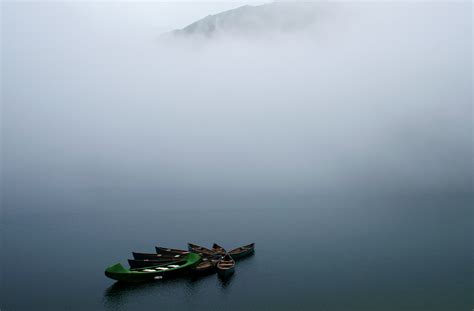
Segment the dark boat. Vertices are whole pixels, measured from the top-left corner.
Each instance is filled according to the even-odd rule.
[[[169,258],[167,259],[148,259],[140,260],[132,259],[128,259],[128,261],[130,268],[134,269],[135,268],[143,268],[161,265],[166,264],[171,264],[178,261],[183,260],[181,259],[175,259]]]
[[[200,275],[214,273],[216,269],[216,267],[218,260],[216,259],[209,259],[203,258],[203,259],[197,266],[192,269],[192,273]]]
[[[253,243],[231,250],[228,254],[235,260],[248,256],[254,253],[255,243]]]
[[[162,258],[157,260],[153,259],[147,259],[143,260],[129,259],[128,262],[131,269],[152,267],[161,265],[166,264],[172,264],[181,259],[175,260],[177,259],[168,258],[164,259]],[[196,266],[191,269],[191,273],[198,275],[202,275],[216,272],[215,271],[218,260],[219,259],[202,258],[202,261]],[[187,255],[182,255],[185,256]]]
[[[224,255],[227,251],[221,246],[216,243],[214,243],[212,247],[212,251],[216,252],[215,253]]]
[[[133,258],[137,260],[143,260],[147,259],[152,260],[157,259],[166,259],[170,258],[172,259],[179,260],[180,258],[184,258],[186,254],[163,253],[144,253],[132,252]]]
[[[229,254],[226,254],[221,258],[217,264],[217,271],[220,277],[224,278],[228,277],[234,273],[235,269],[235,262]]]
[[[189,251],[177,249],[168,248],[158,247],[160,246],[155,246],[156,253],[158,254],[167,255],[171,255],[171,254],[175,255],[179,254],[180,255],[188,254],[189,252]]]
[[[189,243],[188,242],[188,247],[189,251],[194,252],[192,253],[197,253],[203,256],[215,256],[216,254],[214,251],[204,247],[195,244]]]
[[[110,278],[118,281],[129,282],[140,282],[156,280],[158,279],[175,277],[185,273],[199,264],[202,258],[197,254],[189,253],[181,261],[144,268],[128,269],[125,268],[119,263],[109,267],[105,271],[105,275]]]

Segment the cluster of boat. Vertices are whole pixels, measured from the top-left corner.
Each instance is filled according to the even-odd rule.
[[[125,268],[119,263],[109,267],[105,271],[105,275],[110,278],[118,281],[127,282],[141,282],[173,277],[184,275],[189,273],[198,275],[217,272],[223,278],[228,277],[234,273],[235,269],[235,261],[250,255],[254,253],[255,244],[253,243],[236,248],[228,252],[221,245],[214,243],[211,249],[188,242],[188,250],[184,250],[159,247],[155,247],[156,253],[144,253],[132,252],[133,258],[128,260],[130,268]]]

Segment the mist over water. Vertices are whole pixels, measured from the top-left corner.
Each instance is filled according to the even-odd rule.
[[[119,34],[110,32],[114,25],[101,28],[96,24],[83,22],[83,18],[65,4],[39,4],[33,5],[6,3],[4,10],[4,117],[5,179],[11,193],[28,191],[42,192],[59,187],[60,191],[75,192],[76,187],[145,194],[190,191],[223,194],[274,193],[346,193],[363,192],[369,194],[400,193],[467,193],[471,191],[471,49],[470,12],[466,3],[336,4],[332,8],[326,3],[311,28],[293,32],[273,33],[267,38],[225,35],[212,39],[160,40],[158,35],[143,39],[143,35],[117,27]],[[98,12],[107,13],[105,3]]]
[[[99,189],[105,193],[119,191],[122,195],[190,191],[224,194],[273,193],[361,193],[382,195],[386,193],[467,193],[472,190],[471,149],[472,138],[471,105],[472,100],[470,11],[468,3],[336,4],[323,3],[311,27],[291,32],[271,32],[266,38],[224,33],[211,39],[160,40],[158,33],[146,38],[133,27],[126,29],[118,19],[116,28],[107,17],[107,3],[96,8],[105,18],[84,22],[85,12],[75,11],[66,4],[16,4],[6,2],[4,10],[4,117],[5,179],[11,193],[28,191],[41,192],[57,188],[73,192],[76,187]]]
[[[210,35],[200,33],[173,37],[169,32],[233,7],[224,3],[92,2],[2,2],[2,253],[10,255],[3,258],[2,309],[84,310],[152,308],[160,301],[164,309],[217,308],[237,309],[366,310],[464,310],[472,305],[472,122],[472,2],[351,2],[281,3],[261,14],[239,16]],[[101,274],[106,266],[130,257],[130,251],[150,252],[155,244],[179,248],[189,241],[204,244],[219,242],[229,247],[257,241],[257,254],[237,267],[236,277],[227,288],[210,277],[195,282],[152,285],[120,290]],[[282,245],[302,258],[298,264],[280,252]],[[37,271],[9,269],[30,266],[34,255]],[[314,20],[298,24],[300,12],[306,18],[314,13]],[[281,265],[295,269],[281,271]]]

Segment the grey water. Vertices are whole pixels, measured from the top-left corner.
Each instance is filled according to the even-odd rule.
[[[188,202],[178,212],[165,203],[156,202],[149,205],[136,204],[105,210],[95,207],[83,208],[84,201],[69,202],[77,207],[74,212],[57,211],[53,213],[36,211],[6,213],[4,221],[2,254],[3,266],[2,310],[132,310],[149,309],[172,310],[217,310],[222,309],[275,310],[469,310],[473,304],[472,225],[472,198],[445,198],[436,200],[419,198],[404,200],[341,200],[336,202],[320,201],[272,201],[244,200],[237,206],[222,206],[222,202]],[[228,248],[256,241],[255,255],[237,263],[236,272],[232,278],[223,283],[215,274],[194,279],[188,278],[160,281],[139,285],[119,285],[104,276],[103,271],[109,265],[120,262],[125,265],[132,251],[152,252],[155,244],[185,249],[187,241],[209,246],[215,241]],[[30,202],[37,208],[48,202]]]
[[[189,3],[81,1],[1,1],[1,109],[0,310],[225,310],[361,310],[456,311],[471,310],[474,305],[472,82],[472,2],[317,2],[315,20],[310,28],[293,32],[271,30],[279,27],[277,18],[252,32],[262,21],[253,19],[287,11],[265,10],[253,15],[251,6],[232,15],[232,23],[221,22],[234,32],[212,38],[162,39],[159,34],[182,28],[203,17],[240,6],[226,3]],[[255,255],[237,263],[235,276],[223,282],[216,275],[160,281],[137,285],[119,285],[103,275],[106,267],[131,257],[131,251],[152,252],[155,245],[185,249],[187,241],[210,247],[214,241],[229,249],[255,241]],[[253,27],[237,30],[249,18],[250,13]]]

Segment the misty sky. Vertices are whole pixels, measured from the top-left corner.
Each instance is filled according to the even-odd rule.
[[[235,194],[262,193],[306,194],[311,193],[365,193],[369,195],[384,193],[469,193],[472,189],[472,4],[468,2],[405,2],[399,3],[351,2],[319,3],[315,23],[308,29],[293,33],[276,33],[255,37],[225,35],[203,42],[194,40],[160,41],[161,33],[185,26],[200,18],[242,5],[248,2],[176,3],[140,2],[21,2],[7,1],[2,3],[2,107],[4,183],[7,194],[16,195],[26,192],[47,195],[57,192],[71,194],[80,189],[105,194],[182,193],[186,191]]]

